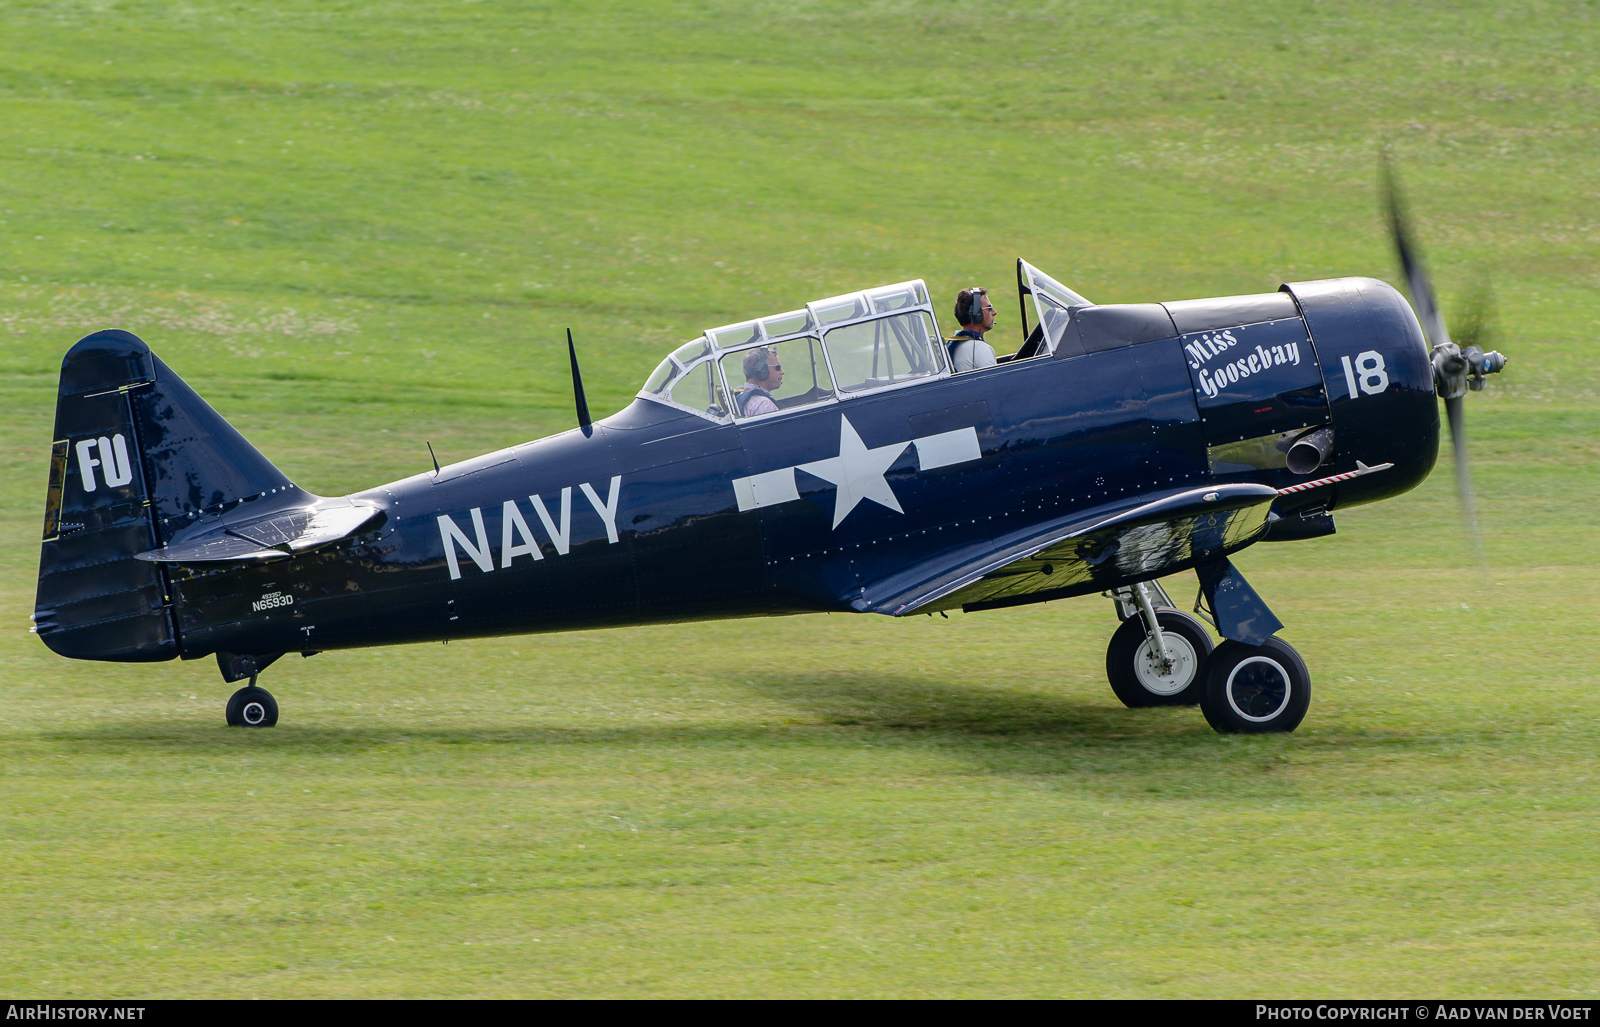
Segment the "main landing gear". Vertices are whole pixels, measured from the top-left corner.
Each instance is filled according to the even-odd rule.
[[[1129,708],[1198,704],[1208,723],[1219,733],[1293,732],[1310,707],[1310,676],[1305,664],[1294,648],[1273,634],[1261,639],[1258,645],[1229,638],[1214,646],[1201,618],[1177,609],[1160,585],[1152,580],[1107,592],[1116,603],[1122,624],[1113,635],[1107,650],[1107,677],[1116,696]],[[1263,622],[1271,631],[1280,625],[1261,604],[1258,610],[1269,620],[1245,621],[1243,627],[1259,632]],[[1238,616],[1231,616],[1225,627],[1239,634]],[[1244,582],[1230,566],[1225,570]],[[1252,590],[1248,598],[1259,604]],[[1197,600],[1196,614],[1203,611]]]

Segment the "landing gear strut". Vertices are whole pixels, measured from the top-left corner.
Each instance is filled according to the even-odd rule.
[[[1283,626],[1228,559],[1197,566],[1200,588],[1195,612],[1208,612],[1219,633],[1226,637],[1210,656],[1205,667],[1201,708],[1209,724],[1220,733],[1265,733],[1294,731],[1306,714],[1310,699],[1310,674],[1298,651],[1274,634]]]
[[[1203,689],[1203,668],[1214,646],[1204,624],[1196,617],[1176,609],[1158,583],[1140,583],[1108,593],[1118,602],[1124,620],[1107,647],[1107,677],[1116,696],[1129,708],[1171,705],[1193,705],[1201,701]]]
[[[262,728],[275,726],[278,719],[278,706],[271,693],[255,684],[256,678],[253,674],[247,686],[236,691],[229,699],[226,708],[226,723],[231,726]]]
[[[1196,567],[1201,587],[1193,615],[1177,609],[1157,581],[1140,582],[1104,593],[1115,601],[1122,621],[1107,649],[1107,676],[1117,697],[1128,707],[1199,704],[1208,723],[1220,734],[1292,732],[1306,716],[1312,688],[1308,669],[1297,651],[1274,633],[1283,626],[1230,562],[1221,560]],[[1225,639],[1213,648],[1207,622]]]

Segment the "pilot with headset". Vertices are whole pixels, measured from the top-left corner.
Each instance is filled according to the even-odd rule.
[[[984,340],[984,334],[994,326],[996,312],[988,300],[986,289],[981,287],[964,288],[958,293],[955,304],[955,319],[964,327],[946,340],[954,372],[961,372],[995,366],[997,362],[994,348]]]
[[[772,393],[782,386],[783,370],[777,351],[766,347],[760,347],[746,352],[742,361],[742,369],[746,377],[746,383],[735,391],[734,396],[743,417],[772,412],[778,409]]]

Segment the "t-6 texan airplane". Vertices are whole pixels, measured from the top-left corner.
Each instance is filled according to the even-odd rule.
[[[1422,323],[1396,290],[1368,277],[1285,284],[1277,293],[1161,303],[1097,305],[1019,259],[1022,344],[991,367],[955,374],[924,282],[912,281],[806,303],[803,309],[709,330],[663,359],[629,407],[591,424],[573,356],[579,428],[339,498],[311,495],[275,467],[131,333],[99,330],[70,348],[61,370],[34,629],[53,652],[76,659],[146,661],[216,657],[226,683],[249,679],[225,707],[229,725],[274,725],[278,706],[256,677],[283,654],[623,625],[827,611],[904,616],[954,610],[989,611],[1102,592],[1123,619],[1110,641],[1106,666],[1113,691],[1129,707],[1197,704],[1218,732],[1293,731],[1308,710],[1311,677],[1299,654],[1275,634],[1282,625],[1228,558],[1251,544],[1331,535],[1337,511],[1403,494],[1430,474],[1439,448],[1438,394],[1446,400],[1461,460],[1460,403],[1504,358],[1450,342],[1395,205],[1391,217]],[[1178,608],[1157,580],[1193,568],[1200,582],[1193,615]]]

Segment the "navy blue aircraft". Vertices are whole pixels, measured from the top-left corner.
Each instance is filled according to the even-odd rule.
[[[1228,558],[1251,544],[1331,535],[1336,511],[1402,494],[1430,474],[1440,442],[1436,395],[1444,396],[1457,426],[1460,397],[1504,359],[1450,342],[1395,211],[1403,260],[1434,345],[1402,296],[1367,277],[1292,283],[1275,293],[1162,303],[1096,305],[1022,260],[1017,265],[1024,342],[992,367],[955,374],[924,282],[912,281],[807,303],[803,309],[710,330],[664,359],[626,409],[590,424],[573,356],[579,428],[336,499],[307,493],[263,456],[130,332],[101,330],[73,345],[62,363],[34,629],[58,655],[111,662],[216,658],[226,682],[249,681],[226,704],[229,725],[272,726],[279,711],[256,677],[283,654],[621,625],[832,611],[904,615],[993,610],[1100,592],[1114,600],[1122,621],[1107,649],[1109,683],[1127,707],[1197,704],[1218,732],[1293,731],[1308,710],[1311,676],[1269,609]],[[1178,608],[1157,580],[1192,567],[1200,580],[1194,615]]]

